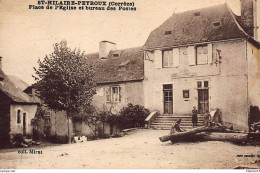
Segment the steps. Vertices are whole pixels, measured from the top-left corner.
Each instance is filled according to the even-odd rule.
[[[191,115],[185,115],[181,116],[170,114],[165,114],[157,116],[153,123],[151,124],[151,128],[153,129],[168,130],[172,127],[173,123],[180,119],[182,120],[180,124],[180,127],[184,129],[191,129],[192,127],[192,119]],[[203,115],[198,115],[198,119],[197,126],[202,126],[204,125],[203,120]]]

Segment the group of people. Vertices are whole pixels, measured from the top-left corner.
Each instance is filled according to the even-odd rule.
[[[178,119],[173,125],[170,131],[170,133],[182,132],[186,130],[180,128],[181,119]],[[193,127],[197,126],[198,118],[198,111],[194,105],[192,112],[192,125]],[[207,128],[208,127],[211,125],[211,116],[209,112],[206,112],[206,114],[204,114],[204,124]]]
[[[198,115],[198,112],[195,106],[194,105],[192,112],[192,125],[193,127],[197,126],[198,118],[197,113]],[[206,127],[210,126],[211,118],[211,116],[209,112],[207,111],[204,115],[204,124]]]

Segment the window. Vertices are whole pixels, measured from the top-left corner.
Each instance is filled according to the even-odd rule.
[[[208,64],[208,46],[206,45],[200,45],[196,46],[196,63],[197,65],[204,64]]]
[[[197,88],[199,89],[202,88],[200,89],[207,88],[209,87],[209,82],[205,80],[206,81],[200,80],[202,81],[197,81]]]
[[[173,34],[172,33],[172,31],[165,31],[165,35]]]
[[[202,87],[202,82],[200,81],[197,82],[197,87],[200,88]]]
[[[112,101],[117,102],[119,102],[119,87],[112,87]]]
[[[189,98],[189,90],[183,90],[183,98]]]
[[[211,24],[215,27],[217,27],[221,26],[221,22],[219,21],[218,22],[214,22]]]
[[[21,110],[17,110],[17,124],[21,124]]]
[[[110,87],[106,88],[106,102],[120,102],[120,87],[116,86],[114,87]]]
[[[208,87],[208,81],[204,81],[204,87]]]
[[[114,57],[119,57],[119,54],[118,53],[114,53],[113,56]]]
[[[165,68],[169,67],[173,67],[173,51],[171,50],[164,50],[163,53],[162,57],[163,55],[163,67]]]

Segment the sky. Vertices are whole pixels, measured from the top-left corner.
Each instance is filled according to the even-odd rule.
[[[31,84],[35,82],[32,76],[34,73],[33,67],[37,67],[38,58],[42,59],[53,51],[53,45],[63,40],[67,40],[69,48],[79,48],[86,53],[91,53],[98,52],[99,42],[103,40],[111,41],[117,44],[117,49],[122,49],[140,46],[144,44],[151,31],[160,25],[174,13],[215,5],[222,4],[227,1],[232,10],[238,14],[240,10],[239,5],[239,0],[124,0],[127,2],[135,2],[136,11],[94,11],[78,10],[74,11],[48,10],[29,10],[29,5],[37,4],[38,0],[0,0],[0,56],[2,56],[2,68],[5,73],[9,75],[15,75],[29,84]],[[116,2],[125,2],[122,0],[116,0]]]

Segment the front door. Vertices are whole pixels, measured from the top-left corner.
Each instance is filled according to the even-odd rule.
[[[27,135],[26,134],[26,123],[27,125],[26,118],[26,113],[23,113],[23,136]]]
[[[173,95],[172,84],[166,84],[168,85],[163,85],[164,102],[164,114],[173,114]]]
[[[209,94],[208,89],[199,89],[198,92],[198,112],[199,114],[203,114],[207,112],[209,112]]]

